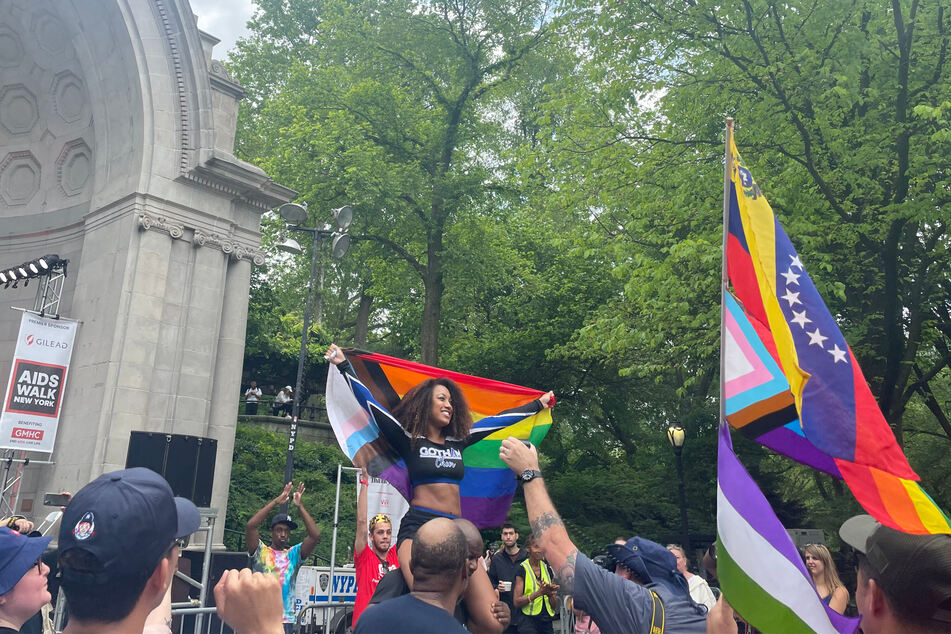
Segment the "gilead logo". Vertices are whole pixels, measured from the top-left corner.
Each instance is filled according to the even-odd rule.
[[[17,439],[34,440],[38,441],[42,440],[44,434],[43,430],[24,428],[14,427],[12,431],[11,437]]]

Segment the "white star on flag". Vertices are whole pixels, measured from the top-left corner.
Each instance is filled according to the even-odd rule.
[[[785,279],[787,284],[798,284],[798,280],[801,275],[793,273],[791,266],[786,272],[781,274]]]
[[[796,304],[802,303],[799,299],[800,292],[794,293],[787,288],[786,295],[783,295],[782,298],[788,301],[790,307]]]
[[[821,335],[821,334],[818,328],[812,333],[807,333],[810,339],[809,344],[812,345],[819,345],[821,349],[823,347],[823,343],[828,337]]]
[[[802,271],[803,267],[803,266],[798,256],[799,255],[790,255],[792,262],[791,260],[790,268],[793,267],[797,267],[801,269]]]
[[[806,317],[806,311],[804,310],[800,312],[792,311],[795,317],[790,321],[799,325],[804,329],[806,323],[810,323],[813,321]]]
[[[833,357],[835,362],[846,362],[846,352],[840,349],[836,344],[832,350],[828,351]]]

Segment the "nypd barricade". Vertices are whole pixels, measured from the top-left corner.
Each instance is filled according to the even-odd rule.
[[[304,623],[316,623],[323,626],[322,631],[329,633],[344,632],[351,622],[357,589],[355,569],[351,566],[339,567],[334,569],[332,594],[333,606],[319,606],[331,600],[330,567],[303,566],[298,570],[295,592],[295,614],[299,621],[301,610],[309,605],[316,603],[318,607],[308,610],[304,617]]]

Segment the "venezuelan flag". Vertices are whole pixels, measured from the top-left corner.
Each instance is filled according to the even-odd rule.
[[[543,391],[445,370],[380,354],[346,348],[345,353],[362,385],[382,407],[390,411],[410,388],[429,378],[444,377],[454,380],[464,392],[475,422],[472,431],[480,429],[480,420],[506,410],[524,405],[542,396]],[[499,447],[503,439],[512,436],[538,444],[543,440],[551,425],[551,409],[547,408],[530,417],[518,416],[518,422],[497,431],[464,450],[465,475],[459,486],[463,516],[482,528],[499,526],[505,521],[516,487],[516,482],[510,470],[499,458]],[[376,424],[359,405],[339,372],[332,371],[328,373],[327,392],[328,416],[341,447],[356,466],[367,467],[370,474],[387,480],[408,500],[412,500],[412,490],[405,464],[380,434]]]
[[[848,348],[786,236],[748,170],[743,166],[731,137],[730,143],[734,163],[728,204],[727,271],[738,300],[727,293],[724,304],[724,339],[721,343],[724,360],[723,394],[726,418],[732,427],[779,453],[844,480],[859,503],[882,524],[907,533],[951,533],[951,521],[920,486],[877,406],[850,350],[847,361],[837,361]],[[838,427],[854,421],[856,455],[866,456],[877,441],[890,449],[889,460],[912,477],[903,477],[869,464],[843,459],[824,449],[804,425],[807,415],[813,428]],[[803,332],[808,340],[809,354],[799,354]],[[785,293],[796,302],[779,295],[777,277],[783,279]],[[764,257],[765,245],[775,244],[772,259]],[[870,443],[864,436],[871,433],[888,434]],[[798,398],[790,384],[799,379]],[[784,271],[778,271],[777,262],[790,263]],[[788,408],[790,400],[796,404],[795,413]],[[851,415],[843,421],[843,410]],[[831,356],[831,364],[821,353]]]
[[[799,257],[752,175],[744,165],[731,138],[730,146],[733,160],[729,206],[728,271],[738,297],[752,316],[767,326],[771,334],[780,365],[790,385],[803,431],[812,444],[832,457],[870,467],[910,480],[918,480],[873,397],[859,366],[835,321],[825,305]]]

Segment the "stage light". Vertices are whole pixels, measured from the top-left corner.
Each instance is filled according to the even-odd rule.
[[[351,237],[347,234],[335,234],[332,243],[332,256],[338,259],[342,258],[347,252],[349,250]]]
[[[57,254],[48,254],[10,268],[0,269],[0,284],[3,288],[7,288],[12,284],[15,289],[21,280],[25,288],[28,284],[28,280],[41,277],[52,276],[59,272],[60,276],[65,277],[68,260],[62,259]]]
[[[276,245],[276,248],[281,251],[295,255],[301,254],[303,252],[299,243],[292,238],[286,237],[280,244]]]
[[[349,226],[351,224],[353,215],[352,208],[350,205],[345,205],[332,211],[335,222],[340,229],[345,231]]]

